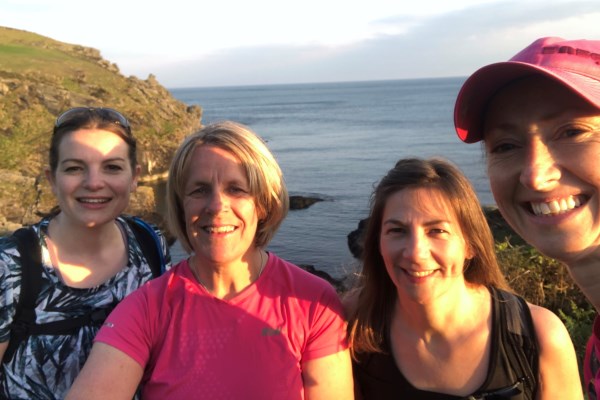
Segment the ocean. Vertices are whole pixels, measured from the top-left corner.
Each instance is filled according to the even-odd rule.
[[[304,210],[291,211],[267,249],[296,264],[309,264],[338,277],[354,271],[358,265],[348,249],[347,236],[368,213],[370,195],[374,186],[399,158],[443,156],[458,165],[473,183],[482,205],[494,204],[485,173],[483,153],[479,144],[466,145],[459,141],[453,127],[453,109],[456,96],[465,78],[432,79],[331,83],[170,89],[174,97],[189,105],[196,104],[203,108],[202,124],[226,120],[233,120],[247,125],[264,138],[281,166],[290,194],[316,196],[325,199]],[[177,260],[185,256],[175,245],[172,257]]]

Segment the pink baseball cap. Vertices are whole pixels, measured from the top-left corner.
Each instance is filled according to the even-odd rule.
[[[484,113],[488,103],[495,93],[506,85],[515,80],[533,74],[541,74],[569,88],[600,110],[600,40],[578,40],[568,41],[561,38],[547,37],[535,41],[508,61],[491,64],[481,68],[471,75],[464,83],[459,93],[455,104],[454,115],[454,122],[456,131],[460,139],[467,143],[473,143],[483,139],[483,123]]]

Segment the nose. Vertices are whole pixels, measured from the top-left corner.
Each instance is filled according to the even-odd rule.
[[[428,241],[424,232],[417,232],[410,235],[406,240],[404,250],[404,257],[409,260],[415,262],[425,259],[429,256],[430,252],[430,246]]]
[[[87,190],[98,190],[102,188],[104,184],[104,181],[101,173],[93,169],[88,169],[86,175],[84,184]]]
[[[538,191],[545,191],[549,190],[557,183],[560,178],[561,174],[557,161],[551,151],[546,144],[536,139],[530,143],[526,153],[525,161],[520,176],[520,180],[521,184],[528,188]]]
[[[206,211],[213,214],[217,213],[223,210],[227,207],[228,203],[228,198],[225,193],[219,190],[213,190],[208,197],[206,207]]]

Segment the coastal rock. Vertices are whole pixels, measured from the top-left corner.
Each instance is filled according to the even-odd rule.
[[[366,227],[366,224],[368,220],[367,218],[360,220],[356,229],[350,232],[347,236],[347,241],[348,247],[351,253],[356,259],[360,259],[362,255],[362,241],[361,237],[362,233]]]
[[[290,210],[296,210],[305,209],[317,202],[324,201],[324,199],[316,197],[306,196],[295,195],[293,196],[289,196]]]
[[[331,284],[335,288],[338,293],[341,293],[348,289],[345,284],[345,279],[337,279],[333,277],[328,273],[324,271],[317,269],[312,265],[300,264],[299,267],[310,273],[319,277],[325,280]]]

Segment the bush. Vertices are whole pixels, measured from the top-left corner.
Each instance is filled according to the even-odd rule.
[[[500,242],[496,242],[496,250],[499,262],[509,284],[515,292],[523,297],[529,302],[549,309],[559,316],[564,323],[574,344],[580,368],[583,364],[586,343],[591,333],[594,318],[596,314],[595,310],[572,280],[566,267],[561,263],[555,260],[544,256],[531,246],[525,244],[519,239],[514,240],[509,236]]]

